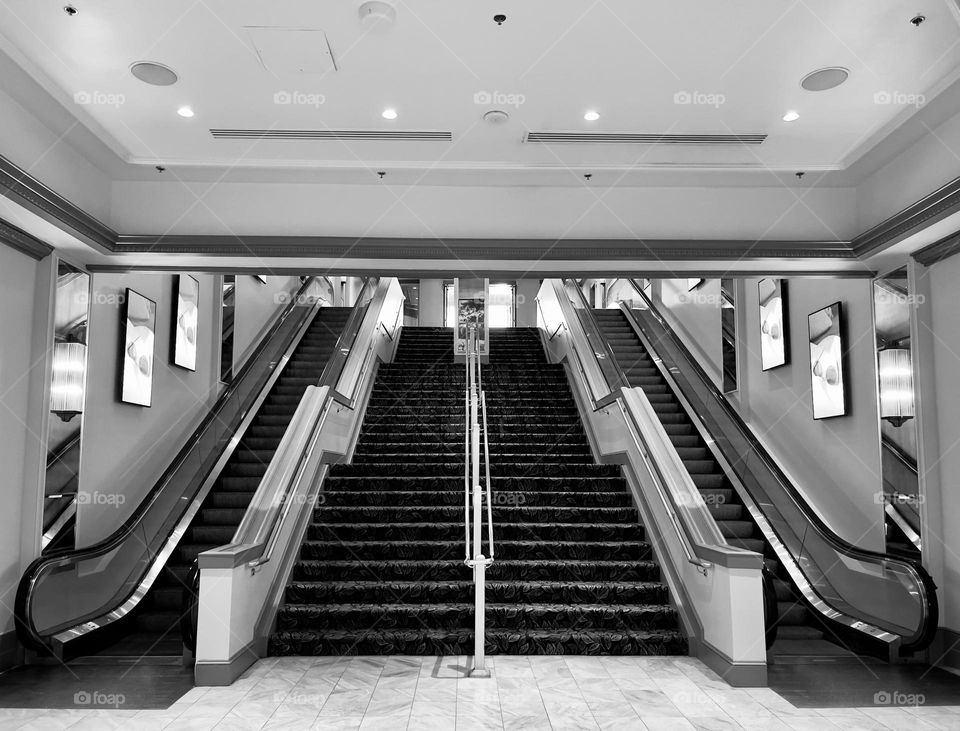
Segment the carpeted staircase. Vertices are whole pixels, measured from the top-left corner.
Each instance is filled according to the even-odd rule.
[[[323,308],[316,316],[242,439],[174,552],[154,584],[126,624],[127,633],[100,654],[181,656],[182,644],[179,626],[184,588],[192,565],[200,552],[230,543],[261,480],[307,387],[318,384],[326,363],[333,351],[351,310],[347,308]]]
[[[353,461],[331,469],[280,611],[269,651],[275,655],[402,654],[473,654],[473,583],[464,559],[464,365],[453,365],[451,329],[405,327],[394,363],[380,366]],[[496,561],[487,574],[487,651],[502,654],[686,654],[687,645],[619,468],[594,463],[562,365],[548,365],[535,328],[491,331],[491,364],[482,368],[488,406]]]
[[[594,309],[593,314],[630,385],[642,388],[655,411],[724,536],[731,545],[763,554],[774,576],[779,609],[777,650],[802,650],[804,646],[822,651],[823,647],[816,644],[824,639],[824,632],[797,595],[786,573],[699,433],[637,336],[624,313],[618,309]]]

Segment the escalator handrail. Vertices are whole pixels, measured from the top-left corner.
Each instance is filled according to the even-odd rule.
[[[617,359],[606,339],[599,330],[592,316],[591,309],[579,285],[571,287],[577,293],[581,307],[574,307],[578,320],[590,344],[596,349],[598,342],[603,351],[603,358],[607,363],[614,376],[614,382],[611,383],[610,374],[606,372],[602,364],[597,363],[607,382],[611,393],[619,393],[621,389],[630,386],[618,364]],[[589,320],[585,323],[581,311],[586,312]],[[599,361],[601,356],[595,352]]]
[[[368,279],[356,301],[360,303],[368,287],[371,289],[370,299],[363,308],[355,308],[336,344],[334,354],[325,367],[318,385],[329,386],[332,398],[340,404],[352,410],[356,407],[359,386],[362,382],[362,376],[369,364],[369,355],[377,340],[372,338],[363,357],[362,365],[350,395],[343,394],[338,387],[348,364],[355,351],[356,343],[367,312],[372,306],[379,311],[390,287],[391,279],[373,277]],[[395,338],[403,308],[399,308],[391,333],[384,327],[385,333],[392,342]]]
[[[333,372],[328,373],[326,367],[319,388],[328,387],[328,397],[317,411],[318,416],[311,425],[309,435],[305,442],[307,448],[296,451],[297,463],[281,493],[269,500],[270,514],[257,528],[253,513],[249,510],[238,527],[231,543],[235,545],[249,545],[252,551],[260,551],[249,555],[248,565],[252,570],[270,561],[277,538],[279,526],[284,522],[290,507],[289,497],[303,476],[305,466],[310,462],[332,402],[336,402],[352,410],[354,405],[343,404],[336,399],[336,386],[342,373],[342,366],[335,376],[336,380],[328,382],[326,378],[334,378]],[[352,315],[359,316],[351,335],[345,330],[341,337],[351,337],[347,352],[352,353],[368,313],[372,311],[379,315],[392,280],[383,278],[369,278],[363,289],[369,284],[374,293],[373,297],[363,308],[355,307]],[[377,339],[376,334],[379,329],[375,327],[364,357],[365,361],[358,377],[358,385],[362,380],[362,375],[366,370]],[[358,394],[354,393],[351,399],[354,403]],[[398,311],[402,312],[402,300]],[[256,494],[251,505],[257,501]],[[362,301],[358,296],[357,303]]]
[[[918,474],[918,465],[916,459],[912,457],[908,454],[898,445],[885,434],[881,434],[881,439],[882,447],[886,449],[902,464],[915,474]]]
[[[720,392],[712,380],[645,293],[633,281],[633,287],[643,300],[649,313],[661,326],[696,375],[707,387],[713,398],[753,448],[755,453],[777,480],[784,491],[821,537],[837,552],[849,558],[871,563],[891,562],[905,566],[913,572],[918,589],[924,593],[923,604],[927,610],[918,632],[911,638],[904,638],[903,648],[907,650],[918,650],[924,648],[932,641],[937,629],[939,610],[935,582],[918,560],[899,557],[855,546],[836,534],[822,519],[798,491],[740,415]]]
[[[597,412],[613,403],[619,398],[622,391],[622,387],[611,388],[609,380],[602,367],[597,363],[597,367],[607,389],[607,393],[596,396],[582,358],[578,349],[574,347],[572,351],[576,359],[577,366],[584,380],[591,402],[590,407],[593,412]],[[564,300],[572,307],[573,306],[563,284],[562,280],[552,280],[555,294],[562,311]],[[564,316],[549,339],[551,341],[556,337],[561,328],[573,336],[568,317]],[[589,341],[580,313],[575,313],[581,332],[588,343]],[[538,298],[537,303],[542,318],[546,321],[546,317],[541,304]]]
[[[182,464],[188,459],[194,444],[200,437],[219,417],[220,413],[240,386],[248,372],[253,369],[274,337],[297,310],[314,280],[312,277],[303,283],[232,381],[227,385],[200,424],[192,433],[170,464],[136,508],[117,530],[97,543],[81,548],[64,548],[36,558],[26,569],[19,583],[14,608],[15,625],[21,642],[34,649],[41,650],[48,648],[34,624],[31,611],[33,587],[38,575],[51,564],[68,564],[96,558],[115,550],[134,533],[140,523],[177,473]],[[240,415],[241,422],[249,413],[249,408],[257,399],[253,399]],[[306,321],[315,310],[315,306],[303,315]],[[277,366],[279,362],[271,365],[271,370]]]

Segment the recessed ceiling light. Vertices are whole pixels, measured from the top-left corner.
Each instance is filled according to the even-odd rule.
[[[588,110],[584,115],[584,119],[587,121],[594,121],[599,120],[600,116],[598,112],[594,110]]]
[[[397,119],[398,114],[396,110],[392,108],[388,108],[383,110],[382,117],[389,120]]]
[[[509,120],[509,114],[502,110],[488,110],[483,116],[484,121],[491,124],[501,124]]]
[[[185,118],[191,118],[195,115],[193,109],[189,106],[184,105],[180,107],[177,111],[178,115]]]
[[[783,115],[783,121],[787,122],[791,122],[797,120],[800,116],[798,112],[792,110]]]
[[[828,67],[816,70],[804,76],[800,83],[802,88],[808,91],[814,92],[825,91],[838,87],[848,79],[850,74],[849,70],[843,67],[835,66],[837,67]]]
[[[175,84],[178,80],[178,76],[172,69],[159,63],[147,61],[141,61],[133,64],[130,68],[132,74],[140,80],[148,84],[159,86],[167,86]]]

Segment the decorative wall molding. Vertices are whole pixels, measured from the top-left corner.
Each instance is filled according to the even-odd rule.
[[[850,241],[665,240],[661,239],[612,240],[462,239],[369,238],[293,236],[121,235],[43,184],[27,172],[0,154],[0,194],[12,198],[55,225],[106,254],[186,254],[229,257],[334,258],[346,256],[361,259],[401,259],[434,258],[456,260],[487,259],[565,261],[575,260],[644,261],[693,261],[703,259],[723,261],[755,261],[765,259],[861,259],[894,244],[920,229],[960,210],[960,177],[954,180]]]
[[[36,260],[41,260],[51,253],[55,248],[0,218],[0,242],[23,253]]]
[[[230,257],[330,258],[399,259],[542,261],[671,261],[712,260],[754,261],[765,259],[857,259],[847,242],[829,241],[667,240],[515,239],[457,239],[317,237],[303,236],[121,236],[112,250],[119,254],[188,254]]]
[[[613,265],[608,269],[590,269],[589,276],[601,278],[640,277],[657,278],[686,276],[693,273],[706,278],[736,277],[755,278],[770,276],[804,278],[870,279],[876,277],[876,271],[865,267],[853,270],[807,269],[786,271],[776,267],[751,269],[740,268],[734,264],[728,269],[680,269],[676,270],[644,268],[642,264]],[[320,267],[300,266],[293,267],[259,264],[219,266],[202,266],[203,273],[244,274],[267,274],[284,276],[305,275],[356,276],[366,271],[375,272],[376,268],[364,269],[346,260],[337,265]],[[176,273],[195,270],[189,266],[156,264],[112,265],[90,265],[85,268],[92,273],[165,272]],[[450,279],[463,276],[467,273],[477,276],[466,261],[460,268],[413,268],[394,271],[397,276],[421,279]],[[570,266],[559,268],[496,268],[495,275],[498,279],[553,278],[570,276]]]
[[[852,247],[857,257],[862,258],[876,253],[899,242],[923,227],[928,226],[960,210],[960,176],[853,239]]]
[[[915,252],[913,256],[919,263],[925,266],[930,266],[936,263],[954,255],[960,253],[960,232],[956,232]]]
[[[0,155],[0,194],[15,200],[53,224],[76,236],[90,245],[102,251],[111,252],[117,237],[116,232],[43,184],[29,173]]]

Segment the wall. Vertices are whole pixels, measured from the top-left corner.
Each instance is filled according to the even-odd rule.
[[[175,275],[144,273],[114,274],[96,273],[92,279],[93,292],[89,333],[88,379],[79,489],[82,494],[104,496],[78,506],[77,546],[89,545],[109,535],[139,504],[208,409],[218,393],[219,323],[218,276],[196,275],[200,283],[197,368],[195,373],[171,365],[170,340],[175,298],[174,285]],[[157,312],[152,407],[146,408],[120,402],[117,395],[123,332],[121,302],[127,287],[157,302]]]
[[[521,327],[537,327],[537,308],[536,297],[541,285],[542,279],[518,279],[516,283],[516,326]]]
[[[960,474],[960,409],[956,409],[957,395],[960,391],[960,327],[960,300],[957,296],[957,283],[960,279],[960,256],[955,256],[930,267],[925,274],[929,278],[932,319],[932,337],[934,384],[922,383],[921,387],[936,401],[936,426],[940,450],[921,464],[925,472],[932,465],[943,478],[938,485],[928,485],[928,490],[937,489],[940,507],[935,525],[928,520],[924,525],[924,562],[936,565],[942,561],[942,576],[934,575],[939,587],[941,603],[941,625],[960,633],[960,534],[955,530],[960,521],[960,492],[956,488],[956,476]],[[942,552],[942,556],[927,556],[932,551]],[[925,431],[923,439],[925,447],[929,441]],[[929,510],[930,504],[921,507]]]
[[[756,278],[744,281],[743,296],[737,303],[737,325],[740,342],[739,389],[729,398],[825,521],[846,540],[865,549],[884,550],[883,510],[874,498],[881,488],[875,359],[870,280],[796,279],[788,281],[791,363],[763,373],[760,362],[759,302]],[[847,416],[813,421],[810,396],[809,351],[807,315],[838,300],[842,301],[848,341],[847,387],[850,393],[850,407]],[[690,294],[703,293],[703,297],[680,302],[685,280],[662,280],[662,294],[670,320],[689,344],[697,342],[701,364],[709,364],[716,379],[720,371],[720,310],[711,294],[719,294],[719,280],[710,280]]]
[[[421,279],[419,287],[420,298],[419,323],[420,327],[443,327],[443,279]]]
[[[118,159],[81,123],[59,102],[43,94],[39,96],[30,91],[36,82],[4,53],[0,53],[0,79],[4,80],[0,93],[0,128],[4,133],[0,143],[0,153],[70,201],[104,223],[108,222],[111,199],[111,185],[107,175],[89,160],[94,157]],[[33,105],[42,104],[45,119],[53,120],[53,127],[41,122],[39,118],[19,102],[29,96]]]
[[[682,327],[678,329],[688,348],[697,354],[702,365],[717,385],[721,385],[722,373],[722,351],[720,321],[720,279],[705,279],[696,289],[690,290],[688,279],[666,279],[655,282],[654,291],[655,300],[666,319],[675,326],[681,323]]]
[[[35,285],[40,266],[36,261],[0,243],[0,383],[0,465],[0,500],[4,509],[0,512],[0,635],[13,630],[12,607],[22,568],[21,555],[21,532],[23,502],[27,495],[38,496],[38,474],[30,472],[24,458],[31,444],[37,444],[37,435],[29,428],[30,418],[28,398],[31,378],[43,376],[43,368],[34,376],[33,329],[43,323],[35,323]],[[5,670],[6,641],[0,636],[0,668]]]
[[[275,317],[288,301],[287,295],[296,292],[300,286],[299,278],[295,276],[266,276],[266,284],[261,283],[256,277],[242,274],[236,277],[236,300],[234,335],[234,367],[236,372],[259,342],[263,333],[272,323]]]
[[[112,185],[112,226],[127,234],[317,235],[337,236],[457,238],[461,237],[530,238],[663,238],[824,240],[847,239],[855,235],[855,197],[853,188],[804,187],[802,205],[797,204],[797,190],[781,185],[770,187],[615,187],[604,190],[603,206],[597,205],[596,192],[583,186],[351,185],[268,183],[217,183],[119,181]],[[396,205],[398,194],[403,196],[404,206]],[[195,205],[200,196],[205,205]]]

